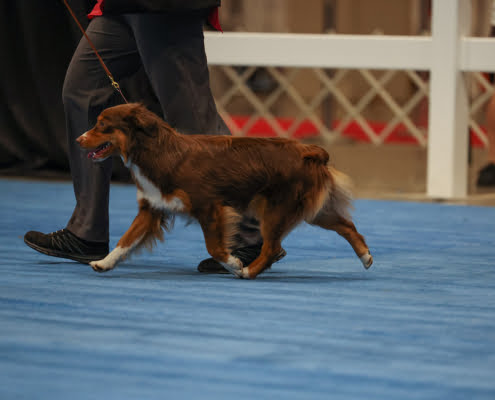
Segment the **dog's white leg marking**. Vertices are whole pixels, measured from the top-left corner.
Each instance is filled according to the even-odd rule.
[[[134,249],[141,239],[141,237],[128,247],[122,247],[118,246],[107,255],[104,259],[96,261],[90,262],[91,267],[98,272],[103,272],[108,271],[115,268],[118,263],[127,257],[130,252]]]
[[[129,247],[124,248],[120,247],[117,247],[109,253],[104,259],[96,261],[91,262],[90,264],[93,269],[100,272],[107,271],[113,269],[117,264],[120,261],[128,254],[131,248]]]
[[[373,258],[369,252],[368,253],[361,256],[360,259],[365,269],[366,269],[370,268],[373,262]]]
[[[237,277],[243,277],[242,275],[243,265],[242,261],[236,257],[230,255],[226,263],[224,262],[220,262],[227,270]]]

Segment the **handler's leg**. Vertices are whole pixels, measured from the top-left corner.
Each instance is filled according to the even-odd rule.
[[[86,39],[83,37],[73,57],[68,69],[63,88],[63,99],[66,117],[69,157],[76,201],[76,207],[66,228],[80,238],[97,242],[108,242],[109,232],[109,219],[108,215],[109,189],[112,167],[112,160],[108,159],[100,163],[96,163],[86,157],[86,152],[81,150],[75,139],[93,126],[100,111],[112,105],[122,103],[122,100],[113,89],[107,76]],[[118,18],[99,17],[92,20],[87,29],[87,33],[117,81],[135,72],[140,66],[139,57],[131,31],[122,19]]]
[[[26,244],[38,251],[48,255],[71,259],[85,263],[103,258],[108,252],[109,226],[108,208],[110,179],[112,167],[112,159],[99,163],[92,162],[76,143],[75,139],[90,128],[94,124],[99,113],[108,106],[122,102],[113,89],[109,80],[85,38],[82,37],[69,66],[64,83],[63,98],[66,117],[68,148],[70,164],[76,201],[76,207],[65,229],[47,234],[34,231],[27,232],[24,238]],[[92,20],[86,32],[95,45],[117,81],[126,76],[132,75],[141,65],[132,33],[122,18],[99,17]]]
[[[204,15],[196,11],[185,14],[131,14],[124,17],[133,31],[137,47],[146,73],[162,108],[164,119],[173,127],[183,134],[190,134],[231,135],[229,130],[219,115],[211,92],[207,62],[204,45],[203,29]]]

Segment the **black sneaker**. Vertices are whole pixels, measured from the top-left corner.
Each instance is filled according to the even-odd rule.
[[[108,254],[109,250],[108,243],[87,241],[79,238],[66,229],[63,229],[52,233],[46,234],[40,232],[32,231],[27,232],[24,237],[24,241],[27,245],[35,250],[47,255],[51,256],[71,259],[79,262],[88,264],[92,261],[100,260]]]
[[[489,163],[479,171],[477,183],[478,186],[495,186],[495,163]]]
[[[232,251],[232,255],[240,259],[245,267],[257,258],[261,251],[262,244],[244,247]],[[230,272],[222,266],[219,262],[212,258],[208,258],[200,262],[197,268],[199,272],[205,273],[226,274],[230,274]],[[278,254],[274,262],[277,262],[286,256],[286,252],[283,248]]]

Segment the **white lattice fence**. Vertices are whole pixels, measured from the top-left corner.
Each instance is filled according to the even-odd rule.
[[[294,82],[303,68],[287,68],[283,69],[271,67],[265,69],[275,84],[268,94],[264,93],[260,94],[249,85],[249,80],[259,68],[252,66],[240,71],[230,66],[212,67],[220,70],[228,80],[228,84],[221,93],[215,93],[218,108],[235,136],[245,136],[253,133],[253,127],[261,119],[266,122],[264,131],[258,129],[254,134],[294,137],[303,122],[308,122],[312,124],[317,135],[327,142],[332,142],[347,135],[349,124],[354,124],[354,130],[361,133],[360,137],[376,145],[383,145],[394,131],[400,126],[401,141],[413,142],[423,147],[427,146],[426,114],[428,108],[418,111],[419,106],[427,103],[429,92],[428,79],[421,72],[409,70],[388,70],[377,73],[367,69],[354,70],[344,69],[330,71],[320,68],[310,68],[314,79],[318,79],[319,87],[308,100]],[[479,72],[465,73],[471,87],[469,128],[477,139],[476,143],[486,147],[488,142],[483,126],[484,108],[494,92],[494,88],[485,74]],[[340,84],[352,73],[359,73],[366,86],[356,100]],[[407,78],[411,88],[408,98],[402,101],[389,88],[390,83],[397,77]],[[289,98],[296,111],[289,125],[279,123],[284,113],[276,112],[284,107],[277,107],[278,103]],[[229,109],[232,99],[240,97],[245,101],[247,121],[240,125],[236,120],[240,113]],[[373,108],[379,100],[388,111],[388,117],[385,121],[373,119]],[[330,114],[338,114],[338,118],[324,120],[321,116],[322,112],[321,107],[329,107]],[[332,100],[330,105],[325,104],[327,100]],[[378,121],[380,126],[376,127]]]
[[[469,78],[473,85],[470,104],[470,110],[469,127],[471,131],[483,146],[484,147],[488,147],[488,141],[487,136],[482,127],[484,120],[484,109],[491,98],[494,94],[494,87],[485,74],[477,72],[473,73],[469,73]]]
[[[428,82],[415,71],[386,70],[378,73],[363,69],[357,70],[365,84],[358,98],[352,98],[341,83],[352,81],[350,74],[355,71],[343,69],[331,71],[320,68],[311,68],[312,79],[317,79],[319,88],[308,99],[301,93],[300,85],[293,83],[303,69],[266,67],[267,72],[275,84],[268,94],[264,93],[260,94],[249,85],[249,78],[253,76],[257,68],[253,66],[239,72],[231,66],[213,67],[219,69],[228,79],[228,86],[220,93],[215,93],[219,110],[231,128],[234,135],[244,136],[250,134],[254,125],[260,118],[266,121],[267,130],[257,133],[272,134],[283,137],[294,137],[303,122],[312,124],[316,133],[323,139],[330,142],[345,136],[350,123],[354,124],[354,130],[371,143],[379,145],[385,143],[391,134],[400,124],[403,128],[402,133],[410,136],[413,141],[422,146],[426,146],[426,124],[412,114],[428,96]],[[411,92],[408,98],[402,102],[386,87],[397,76],[410,80]],[[241,126],[235,122],[235,118],[239,113],[228,108],[235,97],[242,97],[246,104],[245,108],[249,119]],[[288,99],[295,110],[291,124],[283,127],[279,120],[283,116],[278,113],[283,107],[276,107],[278,103]],[[382,107],[388,110],[388,119],[384,121],[373,120],[373,109],[377,101],[382,102]],[[324,121],[321,115],[324,106],[333,117]],[[381,122],[379,131],[376,127],[376,122]],[[371,115],[371,121],[366,115]]]

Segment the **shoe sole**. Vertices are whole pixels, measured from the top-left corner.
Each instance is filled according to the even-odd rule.
[[[205,274],[231,274],[231,273],[217,262],[216,263],[221,267],[219,268],[203,268],[205,267],[201,268],[198,267],[198,271]],[[286,256],[287,253],[286,253],[285,249],[282,249],[278,254],[273,263],[275,263],[279,261]]]
[[[100,260],[104,258],[107,254],[88,256],[76,256],[54,250],[44,248],[37,245],[24,239],[25,244],[37,251],[43,254],[54,257],[69,259],[85,264],[89,264],[90,262]]]
[[[212,269],[206,268],[198,268],[198,272],[202,273],[203,274],[231,274],[228,270],[222,267],[220,268],[210,268]]]

